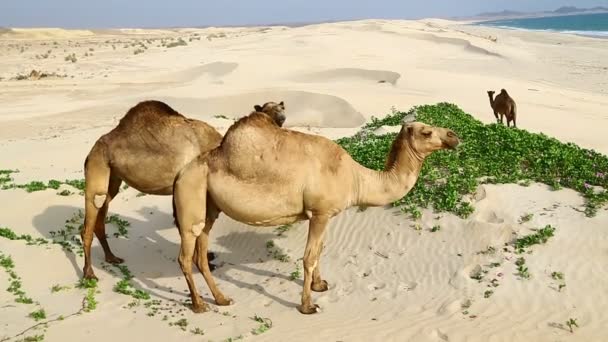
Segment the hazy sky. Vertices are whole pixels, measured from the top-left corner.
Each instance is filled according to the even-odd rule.
[[[486,11],[495,11],[505,9],[527,11],[533,11],[551,9],[566,5],[573,5],[579,7],[608,6],[608,0],[412,0],[309,0],[305,1],[283,0],[105,0],[0,0],[0,27],[57,27],[78,28],[194,26],[260,24],[369,18],[401,18],[442,17],[471,15]]]

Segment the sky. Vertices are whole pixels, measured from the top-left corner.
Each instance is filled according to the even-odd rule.
[[[416,18],[466,16],[489,11],[500,11],[505,9],[523,11],[553,10],[561,6],[591,7],[598,6],[608,6],[608,0],[422,0],[298,0],[140,0],[0,0],[0,27],[54,27],[77,28],[153,27],[242,25],[325,21],[374,18],[399,19],[412,19]]]

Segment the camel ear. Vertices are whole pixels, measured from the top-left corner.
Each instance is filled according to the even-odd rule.
[[[254,105],[254,107],[255,111],[260,112],[262,111],[262,107],[259,105]]]
[[[279,104],[279,105],[284,106],[284,101],[281,101]]]

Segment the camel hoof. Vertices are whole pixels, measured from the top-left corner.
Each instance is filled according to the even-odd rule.
[[[327,281],[323,280],[321,282],[314,284],[316,283],[312,283],[311,287],[312,291],[319,292],[324,292],[328,290],[328,285]]]
[[[228,298],[219,298],[221,299],[216,299],[216,304],[220,306],[228,306],[234,304],[234,302],[232,299]]]
[[[303,314],[312,314],[316,313],[321,312],[321,310],[319,306],[315,304],[311,306],[307,305],[302,305],[298,306],[298,310]]]
[[[202,313],[208,311],[208,307],[206,304],[202,303],[203,304],[193,304],[192,307],[192,311],[195,313]]]
[[[105,261],[112,264],[120,264],[124,262],[124,259],[117,257],[113,255],[110,255],[105,257]]]
[[[83,270],[84,275],[83,277],[84,279],[95,280],[97,281],[98,279],[96,275],[94,273],[92,269],[88,269],[90,270]]]
[[[212,261],[216,258],[216,254],[213,252],[207,252],[207,257],[208,261]]]

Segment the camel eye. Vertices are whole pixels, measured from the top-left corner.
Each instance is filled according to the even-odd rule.
[[[424,131],[420,133],[422,134],[422,135],[426,137],[430,137],[432,135],[432,131]]]

